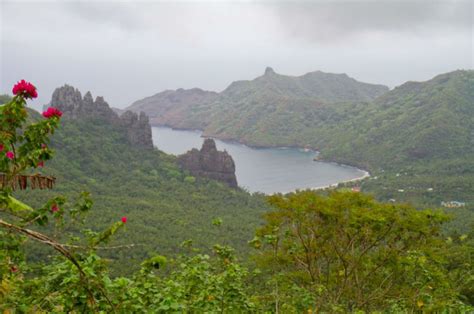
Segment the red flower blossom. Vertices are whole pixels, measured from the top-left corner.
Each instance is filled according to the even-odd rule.
[[[7,153],[6,151],[6,156],[8,159],[13,160],[15,156],[13,152],[12,151],[8,151]]]
[[[48,118],[56,117],[60,118],[62,116],[62,112],[56,108],[52,107],[49,107],[47,110],[42,113],[43,117]]]
[[[46,149],[47,148],[46,144],[42,143],[41,146],[42,149]]]
[[[36,89],[36,87],[32,84],[23,80],[21,80],[15,84],[12,90],[13,94],[16,95],[21,95],[26,98],[36,98],[38,95]]]
[[[54,213],[58,211],[59,211],[59,207],[55,204],[51,207],[51,212]]]
[[[2,144],[0,144],[0,152],[4,150],[4,145]]]
[[[126,218],[125,216],[121,218],[122,223],[124,223],[124,225],[127,221],[127,216]]]
[[[10,270],[12,270],[10,271],[15,273],[18,272],[19,269],[15,266],[11,266]]]
[[[40,167],[44,167],[44,162],[42,161],[40,161],[37,166]]]

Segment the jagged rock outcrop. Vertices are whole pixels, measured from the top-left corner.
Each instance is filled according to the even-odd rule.
[[[150,125],[148,116],[143,112],[139,114],[129,111],[127,111],[120,116],[121,122],[128,130],[127,134],[129,142],[142,147],[147,147],[151,144],[153,147],[152,138],[152,133]]]
[[[94,102],[92,95],[89,91],[82,98],[80,90],[68,85],[64,86],[56,89],[53,93],[50,105],[59,109],[66,114],[66,117],[75,119],[86,116],[91,117],[101,118],[111,122],[117,123],[119,119],[118,115],[113,111],[103,97],[97,97]]]
[[[56,88],[53,93],[50,105],[59,109],[64,113],[68,113],[68,117],[76,118],[82,114],[83,100],[80,91],[69,85],[66,85],[60,88]]]
[[[65,118],[78,119],[86,117],[99,119],[124,128],[129,142],[132,146],[152,149],[153,147],[151,128],[148,117],[143,111],[139,115],[131,111],[127,111],[120,116],[116,113],[102,97],[96,97],[94,102],[92,95],[89,91],[82,97],[81,92],[77,89],[68,85],[64,86],[56,89],[53,93],[50,105],[57,108],[63,112]]]
[[[178,156],[178,162],[181,167],[191,172],[195,176],[200,176],[220,181],[225,183],[231,187],[237,187],[237,180],[235,174],[235,165],[232,157],[225,151],[218,151],[214,139],[205,139],[203,144],[201,150],[195,149],[195,148],[182,155]]]
[[[274,72],[273,68],[269,67],[266,67],[264,74],[267,75],[275,74],[275,70]]]

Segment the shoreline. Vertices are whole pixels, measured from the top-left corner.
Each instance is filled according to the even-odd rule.
[[[186,131],[196,133],[200,133],[200,137],[206,137],[214,139],[230,144],[243,146],[254,149],[296,149],[302,151],[314,153],[317,157],[320,153],[320,151],[313,149],[308,149],[307,147],[295,146],[261,146],[249,145],[234,139],[222,139],[217,137],[207,136],[203,135],[203,130],[197,129],[176,128],[168,125],[152,125],[152,127],[161,128],[167,128],[172,130],[181,131]],[[313,159],[313,162],[320,162],[332,164],[342,167],[355,169],[364,173],[360,176],[352,179],[345,180],[335,183],[321,186],[313,187],[309,187],[285,192],[263,193],[269,195],[280,193],[285,194],[294,192],[297,190],[307,190],[307,189],[316,191],[336,187],[341,184],[352,182],[358,182],[370,177],[369,171],[365,170],[353,165],[347,164],[342,164],[336,161],[326,160],[322,159],[318,160]]]
[[[297,189],[289,191],[284,192],[266,193],[262,193],[266,195],[283,194],[293,193],[297,191],[297,190],[301,191],[308,190],[314,191],[325,190],[325,189],[337,187],[339,184],[343,183],[356,182],[361,181],[369,177],[370,177],[370,173],[368,171],[356,168],[359,170],[363,171],[363,175],[359,177],[342,181],[335,183],[327,185],[316,187],[312,187]]]
[[[324,186],[309,188],[312,190],[320,190],[329,188],[333,187],[337,187],[339,184],[343,183],[356,182],[361,181],[371,176],[369,172],[365,170],[359,169],[360,170],[364,172],[365,173],[361,176],[353,179],[346,180],[336,183]]]
[[[172,130],[181,131],[187,131],[195,133],[200,133],[200,138],[209,138],[222,141],[223,142],[231,144],[237,144],[251,148],[256,149],[299,149],[304,150],[308,148],[309,152],[319,153],[318,149],[301,146],[296,145],[286,146],[264,145],[251,144],[241,141],[232,138],[218,137],[211,135],[206,135],[202,129],[186,128],[175,127],[168,125],[162,124],[164,125],[158,124],[151,124],[151,128],[167,128]]]

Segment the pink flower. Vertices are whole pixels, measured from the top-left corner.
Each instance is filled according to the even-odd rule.
[[[16,95],[21,95],[26,98],[36,98],[38,95],[36,89],[36,87],[32,84],[23,80],[21,80],[15,84],[12,90],[13,94]]]
[[[15,272],[14,273],[18,272],[19,269],[15,266],[13,266],[10,268],[11,272]]]
[[[44,162],[42,161],[40,161],[37,166],[40,167],[44,167]]]
[[[123,224],[127,223],[127,216],[126,218],[125,216],[121,218],[122,223],[125,223]]]
[[[15,156],[13,152],[12,151],[8,151],[7,153],[6,151],[6,156],[8,159],[13,160]]]
[[[46,144],[42,143],[41,146],[42,149],[46,149],[47,148]]]
[[[59,208],[55,203],[51,208],[51,212],[54,213],[58,211],[59,209]]]
[[[52,107],[49,107],[47,110],[42,113],[43,117],[48,118],[56,117],[60,118],[62,116],[62,112],[56,108]]]

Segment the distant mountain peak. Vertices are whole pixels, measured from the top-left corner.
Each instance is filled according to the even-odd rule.
[[[275,74],[275,70],[274,72],[273,68],[269,67],[266,67],[265,72],[264,74],[266,75]]]

